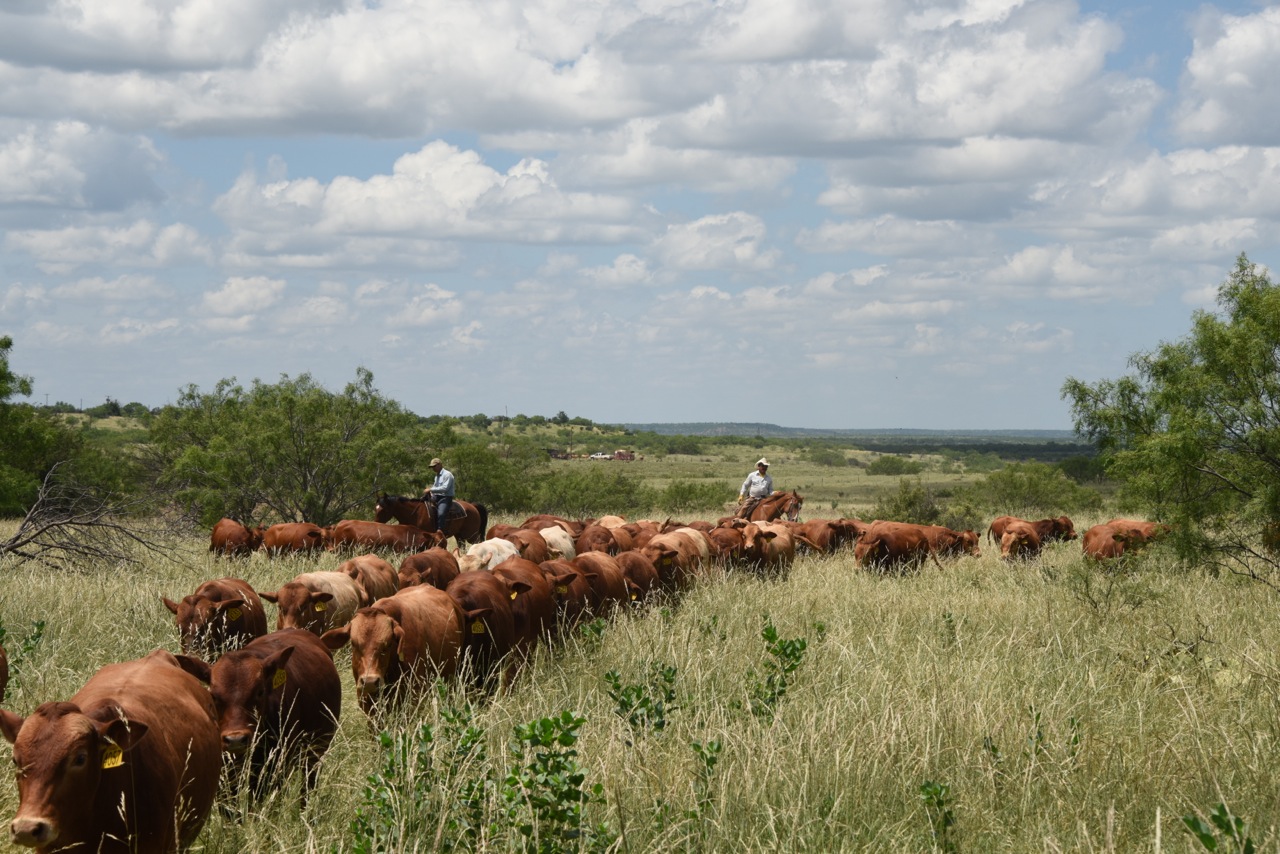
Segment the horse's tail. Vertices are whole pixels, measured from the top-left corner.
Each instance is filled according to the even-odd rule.
[[[475,506],[478,512],[480,520],[479,528],[470,542],[475,543],[481,542],[485,537],[488,527],[488,511],[485,505],[476,502]]]

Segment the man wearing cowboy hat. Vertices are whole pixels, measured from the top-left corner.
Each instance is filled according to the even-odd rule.
[[[749,518],[750,513],[761,499],[768,497],[773,491],[773,482],[771,477],[767,472],[769,465],[767,459],[762,457],[756,464],[756,470],[750,473],[740,488],[738,517]]]
[[[432,486],[424,492],[423,497],[425,501],[435,504],[437,528],[441,534],[446,533],[446,523],[449,517],[456,491],[456,485],[454,475],[448,470],[443,468],[442,461],[438,458],[433,458],[430,462],[430,467],[435,471],[435,476]]]

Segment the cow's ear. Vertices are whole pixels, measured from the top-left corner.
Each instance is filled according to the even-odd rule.
[[[763,537],[768,540],[774,540],[778,535],[776,531],[768,530],[770,531],[760,531],[759,536]]]
[[[11,744],[15,743],[18,733],[22,726],[25,719],[22,717],[8,710],[0,709],[0,731],[6,740]]]
[[[139,721],[127,721],[119,718],[106,722],[95,722],[94,725],[98,732],[99,736],[108,740],[116,745],[123,751],[127,751],[134,747],[147,733],[148,729],[147,725]]]
[[[233,608],[243,608],[245,604],[245,599],[228,599],[216,603],[217,611],[224,612]]]
[[[315,592],[311,594],[311,599],[316,602],[328,602],[334,600],[334,595],[329,592]]]
[[[329,649],[335,651],[346,645],[350,640],[350,624],[327,631],[320,636],[321,642]]]
[[[273,603],[277,603],[279,596],[278,592],[264,591],[257,591],[260,598]]]
[[[180,654],[175,656],[181,669],[193,676],[203,683],[207,684],[211,684],[211,665],[203,660],[187,654]]]
[[[166,608],[176,615],[178,612],[179,607],[177,603],[163,596],[161,598]]]

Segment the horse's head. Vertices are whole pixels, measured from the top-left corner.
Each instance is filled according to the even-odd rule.
[[[790,492],[786,503],[783,512],[789,522],[798,522],[803,503],[803,499],[798,492]]]
[[[375,506],[375,521],[379,523],[387,523],[392,516],[390,505],[394,498],[385,494],[380,494],[376,497]]]

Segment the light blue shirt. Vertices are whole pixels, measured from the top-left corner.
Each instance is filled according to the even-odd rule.
[[[440,471],[436,475],[433,483],[429,491],[434,495],[452,498],[455,497],[455,479],[453,474],[448,470],[442,467]]]
[[[773,490],[773,480],[767,473],[762,476],[757,470],[750,473],[744,482],[740,490],[740,494],[745,494],[751,498],[761,498],[769,496]]]

